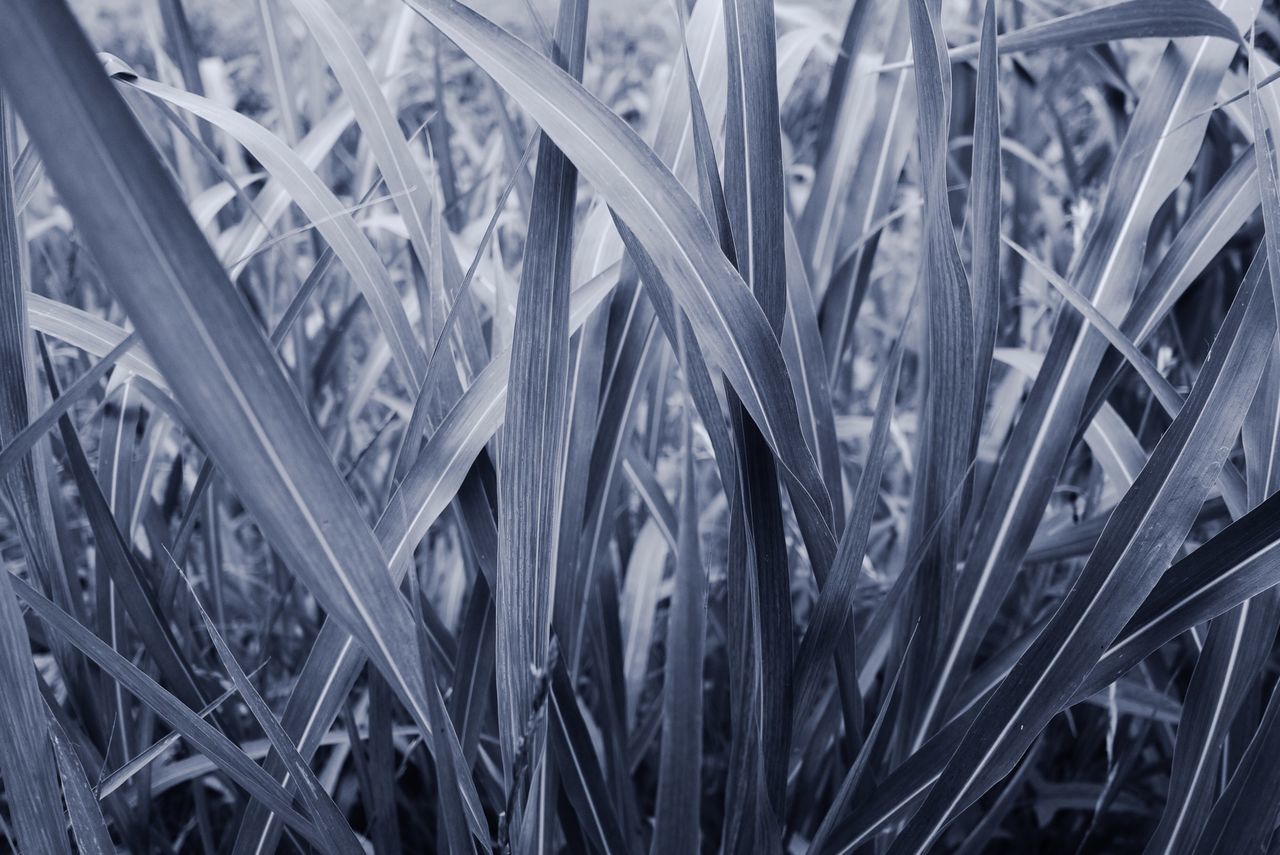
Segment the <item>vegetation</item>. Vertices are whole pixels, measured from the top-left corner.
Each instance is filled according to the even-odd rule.
[[[9,0],[0,27],[0,367],[0,766],[3,839],[20,852],[812,852],[1272,852],[1280,816],[1280,497],[1280,89],[1280,20],[1258,0],[1122,0],[1073,6],[1036,2],[669,0],[650,12],[609,7],[607,27],[586,0],[488,7],[498,24],[454,0],[330,4],[329,0],[258,0],[235,5],[237,56],[213,52],[181,0],[148,0],[144,36],[93,46],[66,0]]]

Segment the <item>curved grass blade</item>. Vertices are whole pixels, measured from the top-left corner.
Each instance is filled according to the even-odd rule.
[[[334,852],[363,853],[363,849],[342,814],[302,757],[240,665],[197,595],[195,589],[187,578],[188,590],[218,655],[235,688],[267,735],[274,749],[283,757],[293,779],[297,784],[301,798],[318,829]]]
[[[254,199],[257,216],[249,216],[219,241],[219,254],[225,260],[239,260],[229,266],[229,275],[235,281],[244,270],[245,266],[266,240],[272,228],[288,210],[292,202],[291,192],[284,181],[273,176]],[[316,170],[325,156],[331,152],[341,136],[354,121],[354,113],[349,104],[338,104],[293,148],[296,154],[309,169]]]
[[[1022,28],[1000,36],[997,42],[1000,54],[1069,47],[1084,47],[1111,41],[1139,38],[1176,38],[1198,36],[1209,36],[1241,43],[1239,28],[1218,6],[1206,0],[1123,0],[1113,4],[1085,9]],[[981,44],[970,44],[950,50],[951,61],[964,60],[979,54]]]
[[[980,719],[970,728],[936,784],[890,850],[894,854],[925,851],[959,809],[971,802],[1010,770],[1045,725],[1071,697],[1097,661],[1096,646],[1113,640],[1153,587],[1190,528],[1208,487],[1221,471],[1224,455],[1236,436],[1261,373],[1262,357],[1275,333],[1270,301],[1258,293],[1258,276],[1248,276],[1241,287],[1188,400],[1158,444],[1147,465],[1114,512],[1090,560],[1044,630],[982,708]]]
[[[33,330],[63,341],[101,359],[109,355],[134,333],[75,307],[30,292],[27,296],[29,319]],[[117,359],[121,368],[144,378],[160,390],[168,391],[168,385],[143,345],[125,350]]]
[[[269,131],[251,119],[206,99],[139,76],[130,69],[109,60],[108,67],[114,78],[149,95],[192,113],[231,135],[257,158],[271,175],[287,187],[290,197],[313,223],[346,267],[364,295],[391,348],[394,359],[406,382],[415,388],[421,384],[426,364],[425,352],[415,338],[400,298],[381,259],[367,238],[356,225],[349,212],[300,157]]]
[[[111,838],[97,798],[91,789],[84,769],[74,747],[62,727],[50,713],[47,718],[48,730],[58,764],[62,785],[63,795],[79,852],[83,855],[115,855],[117,850]],[[47,812],[53,814],[52,805],[47,805]]]
[[[1042,515],[1071,446],[1094,373],[1107,349],[1106,339],[1075,314],[1059,316],[1044,361],[998,465],[957,588],[952,630],[935,676],[925,723],[939,718],[947,698],[965,678],[977,648],[999,608]],[[1175,190],[1200,148],[1206,121],[1184,123],[1184,119],[1212,101],[1236,44],[1216,37],[1169,44],[1143,96],[1119,150],[1100,209],[1092,220],[1068,283],[1108,318],[1117,316],[1131,303],[1148,230],[1160,205]],[[1251,0],[1221,0],[1219,5],[1241,28],[1251,21],[1258,5]]]
[[[578,83],[503,30],[452,0],[405,1],[441,30],[520,102],[632,230],[643,246],[651,247],[654,261],[692,323],[699,342],[724,371],[789,476],[797,512],[830,523],[830,502],[809,450],[783,438],[798,434],[799,427],[780,347],[761,309],[718,247],[708,224],[677,180],[619,117],[609,111]]]
[[[0,36],[0,72],[66,204],[114,290],[193,418],[209,451],[267,537],[329,613],[360,638],[425,733],[430,719],[444,713],[437,686],[426,686],[418,660],[410,613],[392,582],[383,553],[335,469],[314,426],[301,407],[270,346],[230,283],[132,116],[112,87],[65,3],[32,3],[10,8],[10,23]],[[478,801],[469,775],[457,782],[471,798],[473,829],[481,837]],[[55,92],[67,109],[50,112],[43,107]],[[37,79],[28,72],[36,68],[48,71]]]
[[[323,848],[325,844],[324,837],[316,832],[311,822],[292,808],[290,795],[225,736],[91,632],[29,585],[16,577],[10,576],[9,580],[17,594],[38,617],[66,638],[114,679],[182,733],[191,744],[207,756],[250,794],[261,800],[305,838]]]
[[[443,246],[432,247],[428,225],[435,204],[430,183],[413,158],[390,106],[370,66],[361,53],[355,40],[326,0],[293,0],[293,4],[316,40],[352,106],[357,122],[370,146],[374,159],[408,232],[410,242],[423,269],[428,269],[435,254],[446,251]]]

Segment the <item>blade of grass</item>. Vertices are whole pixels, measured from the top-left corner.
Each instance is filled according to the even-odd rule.
[[[389,501],[375,528],[394,580],[398,583],[404,578],[413,549],[452,500],[475,459],[501,425],[505,410],[510,350],[497,355],[438,426]],[[365,661],[360,645],[340,626],[331,622],[325,624],[312,649],[284,713],[284,724],[305,758],[311,755],[342,707],[342,697],[349,691]],[[574,292],[571,308],[570,329],[576,329],[617,281],[616,264]],[[261,817],[257,823],[244,825],[236,843],[236,852],[257,852],[267,847],[267,841],[277,835]]]
[[[444,246],[433,247],[428,224],[434,204],[430,183],[414,159],[371,67],[361,53],[356,41],[326,0],[292,0],[294,6],[314,37],[352,106],[357,122],[370,146],[373,156],[408,232],[410,242],[421,266],[426,270],[436,253],[446,251]]]
[[[1186,535],[1208,487],[1221,471],[1224,455],[1238,432],[1261,372],[1260,352],[1269,348],[1274,331],[1269,300],[1257,294],[1258,276],[1246,277],[1191,395],[1112,517],[1085,569],[1044,630],[993,694],[915,815],[891,848],[892,853],[924,852],[954,815],[1008,772],[1049,720],[1075,692],[1097,660],[1096,647],[1114,639],[1165,570],[1165,565]]]
[[[114,58],[108,58],[108,69],[114,79],[189,112],[229,133],[261,162],[269,173],[287,187],[289,195],[325,238],[360,288],[391,347],[395,362],[407,384],[420,386],[426,363],[425,353],[414,336],[399,295],[383,262],[344,206],[295,153],[269,131],[251,119],[208,100],[140,76]]]
[[[16,843],[21,850],[53,853],[69,851],[59,803],[57,770],[31,658],[31,642],[8,582],[0,586],[0,678],[6,687],[0,709],[0,767]],[[12,166],[17,131],[8,98],[0,103],[0,438],[10,442],[28,423],[31,399],[30,335],[25,304],[26,288],[24,270],[26,247],[19,227]],[[65,574],[54,566],[47,512],[42,511],[36,465],[29,457],[22,456],[17,469],[2,477],[5,508],[23,546],[29,575],[65,603],[73,602]]]
[[[305,838],[322,847],[326,844],[309,821],[290,806],[290,796],[225,736],[78,622],[29,585],[10,575],[9,580],[17,594],[39,618],[60,633],[111,676],[182,733],[186,739],[256,798],[261,799]]]
[[[631,227],[642,243],[654,246],[653,257],[690,320],[699,339],[727,375],[786,470],[799,515],[829,521],[829,502],[808,449],[780,439],[798,432],[797,419],[779,346],[761,309],[718,248],[704,218],[682,188],[626,124],[568,76],[501,29],[452,0],[433,0],[429,3],[406,2],[435,25],[521,102],[543,129]]]
[[[613,806],[607,795],[606,779],[597,759],[591,736],[563,660],[557,658],[551,671],[549,699],[551,712],[550,738],[559,761],[558,771],[566,793],[576,813],[581,826],[601,852],[626,853],[631,851]]]
[[[683,438],[683,468],[674,589],[669,603],[663,688],[663,726],[652,853],[695,851],[700,848],[700,820],[703,711],[703,663],[706,615],[706,578],[699,545],[697,491],[695,478],[692,424],[694,407],[686,392]]]
[[[66,204],[152,354],[157,355],[182,402],[197,418],[210,452],[283,559],[334,616],[361,639],[424,731],[442,707],[437,686],[425,686],[416,658],[411,616],[391,580],[382,550],[334,468],[312,422],[301,408],[265,337],[236,294],[132,116],[127,112],[64,3],[39,3],[11,10],[11,24],[0,38],[0,70]],[[483,838],[473,783],[468,775],[457,781],[472,806],[473,831]],[[52,91],[60,93],[69,109],[54,113],[41,108]],[[28,69],[49,69],[36,87]]]
[[[496,671],[500,737],[506,786],[514,786],[516,756],[523,750],[532,751],[538,770],[529,798],[531,812],[555,795],[547,790],[547,765],[539,761],[546,730],[525,733],[537,687],[536,671],[547,661],[558,558],[557,538],[564,492],[569,358],[569,281],[578,177],[576,167],[545,133],[540,139],[530,214],[530,223],[511,345],[512,359],[500,456],[497,583],[494,592],[496,612]],[[585,57],[587,2],[562,0],[556,27],[555,56],[557,65],[574,78],[580,78]],[[523,827],[525,792],[515,790],[516,815],[507,818],[513,828]],[[528,818],[539,823],[538,846],[554,832],[541,828],[541,815]],[[574,625],[565,641],[573,648],[578,629]]]
[[[91,468],[69,416],[63,414],[58,421],[66,457],[94,534],[98,566],[105,569],[117,595],[123,603],[132,625],[157,665],[171,691],[191,707],[197,709],[204,706],[206,702],[194,674],[168,624],[158,608],[143,571],[116,523],[114,515]],[[47,350],[42,343],[41,353],[52,396],[58,399],[58,388]]]
[[[58,765],[66,807],[79,852],[85,855],[114,855],[117,851],[109,832],[97,798],[91,789],[87,776],[74,747],[62,727],[50,713],[46,719],[49,733]],[[51,815],[53,805],[47,805],[46,809]]]
[[[5,571],[6,578],[0,591],[0,677],[8,688],[0,705],[0,760],[13,829],[18,844],[24,851],[57,853],[70,851],[66,839],[61,810],[51,810],[60,800],[55,759],[50,747],[47,724],[32,665],[28,634],[10,584],[22,584]]]
[[[725,223],[722,227],[732,241],[720,243],[757,300],[777,341],[781,341],[787,300],[782,161],[776,70],[776,37],[772,3],[759,0],[724,0],[724,21],[728,59],[728,89],[723,166]],[[759,427],[746,418],[734,392],[729,392],[729,417],[739,449],[739,465],[755,574],[756,619],[760,636],[758,651],[763,709],[761,733],[767,792],[778,815],[784,811],[787,759],[790,753],[790,732],[794,630],[790,596],[790,578],[777,471]],[[695,155],[703,161],[699,171],[709,174],[716,170],[714,151],[704,145]],[[828,515],[826,526],[835,527]]]
[[[101,319],[85,311],[34,293],[28,293],[27,298],[29,319],[33,330],[59,339],[101,359],[105,358],[133,334],[112,323]],[[123,351],[117,360],[122,368],[144,377],[159,389],[167,391],[168,385],[143,345]]]
[[[192,602],[196,607],[219,658],[238,692],[278,753],[284,758],[293,779],[297,784],[301,798],[316,825],[317,830],[326,840],[333,852],[360,853],[364,851],[343,815],[302,757],[240,665],[197,595],[194,587],[183,573]]]
[[[903,352],[901,345],[897,345],[890,357],[877,404],[865,463],[853,496],[852,506],[830,574],[820,593],[805,631],[796,660],[796,718],[792,726],[799,726],[816,701],[823,665],[843,638],[856,638],[856,634],[846,632],[847,625],[853,621],[854,596],[862,568],[874,513],[878,501]]]
[[[1276,515],[1280,500],[1278,493],[1169,569],[1100,658],[1069,703],[1075,703],[1108,686],[1170,640],[1193,627],[1199,626],[1280,582],[1280,523]],[[1007,674],[1012,660],[983,679],[957,699],[951,722],[883,782],[873,798],[838,823],[840,852],[851,851],[923,793],[935,780],[985,699]],[[1041,630],[1037,627],[1015,653],[1019,655]]]
[[[996,48],[996,12],[994,0],[987,0],[983,13],[976,85],[970,197],[969,201],[971,218],[975,380],[973,441],[977,441],[981,433],[994,346],[998,329],[1001,291],[1000,269],[1001,169],[1001,128],[998,56]]]
[[[98,800],[104,799],[128,782],[132,777],[155,761],[181,738],[181,732],[174,730],[129,760],[125,764],[111,773],[102,775],[95,787]],[[200,717],[206,717],[235,694],[235,688],[226,690],[199,711]],[[248,676],[252,677],[261,670],[261,666]]]
[[[900,175],[911,147],[910,140],[916,121],[916,102],[913,82],[914,74],[909,71],[896,71],[876,76],[876,91],[869,127],[849,183],[850,187],[863,188],[846,196],[848,204],[833,251],[833,268],[829,276],[818,276],[814,283],[821,310],[823,336],[829,377],[840,378],[839,368],[850,345],[857,316],[870,284],[871,269],[878,249],[879,224],[892,206]],[[886,59],[908,58],[911,52],[908,4],[898,4],[884,51]],[[844,258],[849,246],[855,250]]]
[[[1278,611],[1275,595],[1264,595],[1214,619],[1209,626],[1206,643],[1198,658],[1182,708],[1165,809],[1145,851],[1151,853],[1190,852],[1211,811],[1218,759],[1231,722],[1251,689],[1274,641]]]
[[[1175,38],[1195,36],[1209,36],[1240,43],[1239,29],[1234,21],[1221,11],[1221,6],[1204,0],[1123,0],[1113,4],[1085,9],[1025,27],[1000,36],[996,43],[1001,54],[1066,47],[1082,47],[1103,42],[1137,38]],[[979,55],[981,48],[980,42],[951,49],[950,57],[953,62]]]
[[[1280,748],[1280,685],[1273,690],[1258,728],[1230,779],[1201,830],[1195,851],[1212,855],[1240,852],[1260,851],[1273,833],[1280,805],[1266,795],[1280,786],[1280,765],[1273,761]]]
[[[953,628],[933,681],[926,724],[940,713],[945,699],[962,680],[1009,587],[1066,459],[1094,372],[1106,350],[1106,339],[1076,316],[1058,318],[1049,349],[996,470],[986,502],[958,584]],[[1189,43],[1172,43],[1166,50],[1121,145],[1101,207],[1085,237],[1077,263],[1068,279],[1073,289],[1086,297],[1104,316],[1112,317],[1128,306],[1142,259],[1142,247],[1157,209],[1180,182],[1200,147],[1205,123],[1193,123],[1170,135],[1167,131],[1212,98],[1236,45],[1221,39],[1199,39]],[[1252,19],[1253,0],[1222,0],[1221,7],[1239,24]]]
[[[961,260],[952,225],[946,184],[947,132],[952,92],[950,66],[943,61],[945,46],[937,10],[926,0],[911,0],[910,9],[919,127],[919,147],[925,208],[923,215],[924,242],[921,272],[926,330],[924,353],[927,379],[918,449],[917,483],[913,486],[908,552],[922,550],[907,613],[920,622],[919,636],[903,677],[904,708],[913,711],[902,735],[916,748],[929,726],[934,706],[918,699],[932,697],[932,665],[942,656],[948,633],[960,530],[966,509],[968,488],[963,487],[975,442],[970,438],[974,424],[976,377],[971,287]],[[962,491],[958,501],[950,500],[957,490]],[[926,542],[926,532],[937,531]]]

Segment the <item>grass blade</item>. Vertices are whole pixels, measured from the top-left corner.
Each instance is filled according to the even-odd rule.
[[[997,42],[1000,54],[1066,47],[1082,47],[1109,41],[1138,38],[1174,38],[1196,36],[1210,36],[1239,43],[1241,39],[1236,23],[1221,11],[1221,6],[1204,0],[1124,0],[1116,3],[1082,10],[1001,35]],[[950,54],[953,61],[970,57],[980,53],[980,44],[953,49]]]
[[[68,848],[59,802],[57,771],[32,662],[30,639],[7,581],[0,585],[0,678],[7,688],[0,710],[0,766],[17,847],[30,852],[67,852]],[[26,289],[24,270],[26,249],[19,226],[11,161],[17,132],[7,98],[0,105],[0,438],[10,444],[27,424],[30,412],[30,338],[25,301]],[[40,490],[33,461],[23,455],[16,470],[2,475],[4,505],[22,544],[30,577],[48,590],[56,590],[62,603],[72,602],[65,574],[54,563],[47,517],[40,504]]]
[[[391,346],[395,362],[406,382],[415,388],[421,384],[426,364],[426,356],[413,334],[398,293],[391,282],[389,273],[369,241],[355,224],[349,211],[291,149],[262,126],[247,117],[200,97],[142,77],[110,58],[107,65],[114,79],[196,115],[230,134],[262,163],[270,174],[287,187],[289,195],[324,237],[359,286]]]
[[[290,796],[225,736],[175,697],[166,691],[95,635],[25,582],[11,576],[10,581],[18,595],[36,615],[65,637],[113,678],[177,729],[193,744],[251,794],[260,799],[305,837],[321,846],[325,845],[323,837],[316,833],[311,823],[290,806]]]
[[[540,139],[530,215],[530,242],[525,254],[511,346],[512,358],[500,463],[497,583],[494,592],[496,611],[496,679],[504,776],[508,787],[514,786],[516,758],[525,739],[539,747],[546,732],[527,733],[537,686],[536,672],[547,662],[552,616],[552,592],[556,590],[557,541],[564,490],[569,359],[569,278],[578,170],[545,133]],[[556,30],[556,64],[580,78],[585,55],[587,3],[563,0]],[[544,802],[555,795],[545,791],[547,770],[541,762],[526,821],[541,823]],[[521,828],[525,794],[517,788],[512,828]],[[579,627],[571,626],[565,640],[573,650]],[[539,844],[551,831],[537,833]]]
[[[447,251],[443,245],[433,247],[428,226],[434,206],[432,187],[412,156],[398,124],[371,67],[360,52],[355,40],[326,0],[293,0],[293,4],[308,27],[351,103],[356,119],[368,142],[383,179],[408,232],[410,241],[422,267],[427,270],[435,254]]]
[[[980,436],[999,317],[1001,290],[1000,270],[1001,156],[1000,96],[998,82],[999,67],[996,46],[996,13],[994,0],[987,0],[982,20],[975,109],[970,195],[972,250],[975,385],[973,438]]]
[[[47,719],[48,727],[61,778],[63,795],[79,852],[85,855],[114,855],[116,849],[106,825],[97,797],[91,789],[87,776],[73,745],[60,724],[50,714]]]
[[[624,853],[631,851],[611,802],[607,797],[606,779],[597,759],[592,740],[563,660],[557,658],[552,667],[550,693],[552,720],[550,728],[552,744],[561,765],[557,767],[566,792],[583,828],[590,836],[593,843],[601,852]]]
[[[820,667],[835,650],[841,639],[856,635],[846,633],[846,628],[853,618],[854,594],[862,568],[872,521],[879,494],[903,351],[899,346],[890,361],[888,373],[883,380],[867,452],[867,459],[853,497],[853,507],[845,527],[831,572],[820,593],[802,641],[796,662],[796,726],[813,706],[822,672]]]
[[[921,553],[908,612],[920,620],[920,634],[903,677],[904,708],[921,711],[913,748],[919,745],[936,711],[936,702],[917,703],[920,697],[931,697],[931,665],[941,656],[947,637],[954,583],[952,570],[959,551],[959,531],[965,512],[969,463],[974,445],[970,437],[974,423],[976,376],[974,342],[975,331],[970,284],[961,261],[950,217],[950,206],[946,187],[947,127],[951,101],[951,76],[937,10],[926,0],[911,0],[910,11],[919,122],[919,146],[925,207],[923,216],[924,244],[921,272],[927,332],[925,350],[928,379],[918,440],[920,465],[913,490],[908,552]]]
[[[1105,338],[1075,316],[1059,317],[1043,364],[997,466],[980,520],[958,584],[953,628],[934,680],[930,704],[937,711],[943,699],[962,680],[1009,587],[1066,459],[1093,377],[1106,348]],[[1146,236],[1157,210],[1192,163],[1202,140],[1204,121],[1183,122],[1211,100],[1236,46],[1222,39],[1201,39],[1185,45],[1172,42],[1161,59],[1161,70],[1153,76],[1120,148],[1102,205],[1084,239],[1077,264],[1067,278],[1073,289],[1088,299],[1104,316],[1113,317],[1130,304]],[[1252,18],[1253,0],[1223,0],[1221,7],[1239,24]]]
[[[829,501],[808,448],[781,439],[799,430],[781,351],[764,315],[718,247],[708,225],[688,195],[628,126],[568,76],[492,23],[451,0],[407,1],[513,94],[633,230],[642,244],[654,247],[653,258],[691,322],[701,344],[724,371],[792,480],[792,498],[801,513],[818,520],[830,520]]]
[[[297,783],[301,797],[316,824],[317,830],[335,851],[347,853],[362,853],[363,849],[342,814],[301,756],[234,656],[188,579],[188,590],[224,668],[230,676],[233,684],[277,752],[284,757],[292,778]]]
[[[703,656],[705,636],[706,580],[699,547],[697,494],[693,462],[692,401],[685,400],[684,457],[674,589],[669,604],[663,694],[663,726],[654,835],[651,852],[697,851],[700,847],[701,768],[703,716]]]
[[[391,580],[382,551],[338,475],[309,418],[303,412],[265,337],[234,291],[142,133],[114,91],[65,4],[38,4],[12,9],[11,24],[0,38],[5,58],[0,70],[57,187],[152,354],[161,362],[176,394],[201,426],[201,434],[216,461],[273,544],[331,614],[359,637],[424,730],[440,699],[437,687],[423,685],[409,613]],[[40,108],[52,90],[77,107],[53,114]],[[31,84],[30,68],[55,69],[39,88]]]
[[[1236,436],[1261,372],[1260,350],[1268,347],[1273,333],[1269,301],[1257,295],[1257,277],[1247,277],[1190,397],[1108,524],[1088,564],[1050,622],[985,705],[981,719],[970,730],[940,778],[891,850],[895,853],[924,851],[962,804],[967,804],[1009,771],[1050,718],[1063,706],[1097,661],[1090,651],[1099,641],[1113,640],[1156,582],[1188,530],[1208,486],[1222,468],[1224,450]],[[1160,509],[1159,520],[1153,519],[1153,508]]]

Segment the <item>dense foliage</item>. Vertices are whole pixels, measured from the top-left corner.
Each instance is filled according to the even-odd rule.
[[[180,0],[148,0],[136,33],[93,46],[66,0],[9,0],[0,19],[0,673],[0,837],[21,852],[813,852],[1270,852],[1280,815],[1280,593],[1280,159],[1279,20],[1258,0],[1135,0],[1065,5],[1017,0],[664,1],[651,10],[577,0],[486,5],[498,24],[454,0],[243,0],[214,39]]]

